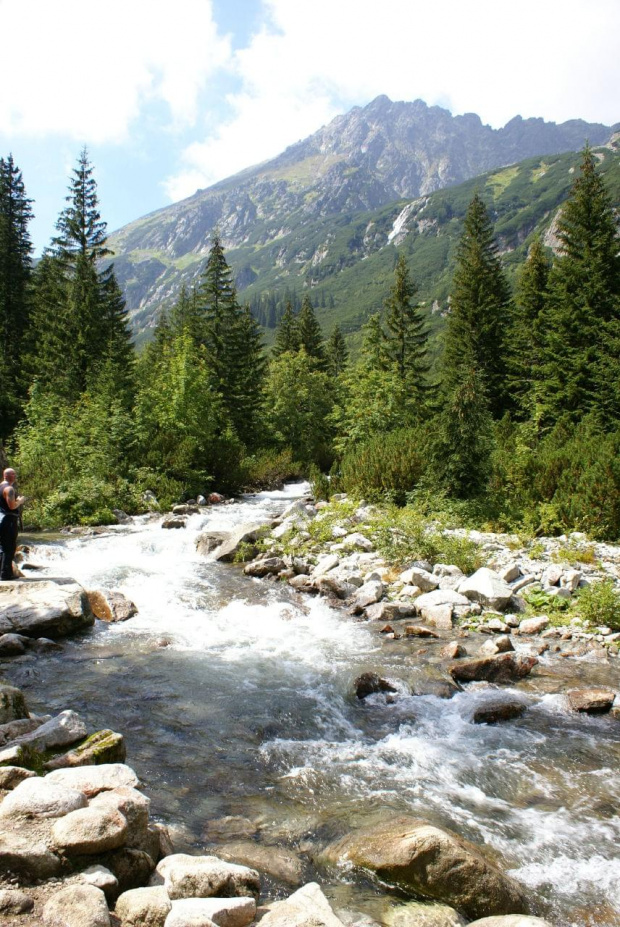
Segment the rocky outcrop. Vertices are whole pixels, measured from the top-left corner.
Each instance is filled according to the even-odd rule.
[[[94,620],[85,590],[73,581],[61,584],[53,581],[19,581],[0,583],[0,633],[18,633],[30,637],[62,637],[81,630],[93,624]]]
[[[416,818],[403,817],[390,820],[372,829],[352,834],[329,846],[324,853],[325,860],[332,863],[352,865],[363,870],[374,872],[382,881],[396,885],[415,894],[441,901],[453,907],[471,919],[482,916],[525,913],[527,907],[525,894],[519,885],[507,876],[474,845],[453,833]]]

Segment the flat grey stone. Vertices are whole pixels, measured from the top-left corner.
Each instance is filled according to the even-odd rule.
[[[85,807],[87,803],[85,796],[79,791],[65,786],[61,784],[48,782],[46,778],[32,777],[23,780],[4,800],[0,806],[0,818],[19,816],[42,817],[60,817],[74,811]]]

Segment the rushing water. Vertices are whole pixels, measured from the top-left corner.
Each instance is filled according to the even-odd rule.
[[[437,657],[437,645],[407,641],[388,643],[373,628],[327,606],[323,600],[302,597],[281,584],[247,579],[237,567],[207,561],[195,554],[196,533],[268,517],[282,509],[301,489],[293,486],[282,493],[266,493],[189,518],[186,530],[161,530],[160,522],[145,518],[92,538],[69,538],[39,546],[36,557],[51,574],[73,576],[87,587],[118,588],[138,604],[139,615],[123,625],[102,625],[64,645],[63,654],[21,658],[10,665],[13,679],[27,689],[31,708],[42,710],[76,709],[94,728],[111,727],[125,734],[129,760],[146,784],[155,817],[173,825],[176,847],[196,849],[241,837],[301,854],[305,878],[319,878],[335,904],[382,919],[391,900],[367,883],[314,868],[313,858],[323,844],[353,827],[372,823],[392,813],[410,812],[452,829],[495,853],[513,876],[530,887],[545,914],[560,925],[620,924],[620,826],[617,814],[620,789],[620,725],[616,720],[570,715],[561,693],[569,681],[620,684],[617,666],[545,657],[533,678],[518,687],[531,704],[522,719],[495,726],[472,724],[472,706],[490,693],[476,684],[450,700],[410,696],[411,684]],[[359,672],[375,669],[397,681],[400,697],[373,696],[361,704],[352,694],[352,684]],[[283,886],[266,882],[275,893]]]

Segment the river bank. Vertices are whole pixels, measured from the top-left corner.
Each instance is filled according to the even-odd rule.
[[[363,621],[332,608],[326,598],[310,598],[278,583],[248,581],[238,567],[222,565],[191,553],[204,529],[217,531],[239,524],[258,513],[231,505],[226,512],[189,517],[185,530],[173,532],[136,524],[86,541],[76,539],[50,557],[50,567],[63,563],[76,574],[89,569],[88,584],[104,569],[104,553],[111,573],[103,585],[117,585],[128,595],[139,586],[138,615],[122,625],[98,625],[81,640],[66,643],[62,654],[20,656],[14,670],[30,701],[45,692],[49,707],[67,707],[68,689],[77,709],[96,728],[107,714],[126,735],[129,754],[148,787],[155,811],[170,825],[175,849],[216,852],[262,855],[264,865],[279,860],[279,877],[265,875],[263,891],[282,896],[295,887],[280,878],[285,873],[301,882],[318,877],[337,912],[364,911],[378,923],[390,923],[405,899],[357,876],[352,881],[323,858],[323,851],[349,832],[369,829],[381,801],[381,816],[407,812],[480,843],[543,903],[548,896],[553,921],[560,924],[577,906],[565,879],[571,865],[585,878],[594,851],[572,860],[558,856],[554,833],[542,833],[552,819],[556,832],[568,794],[573,839],[591,824],[592,808],[576,809],[577,795],[586,783],[598,808],[612,785],[597,780],[596,770],[611,768],[617,744],[610,720],[569,715],[550,685],[560,686],[568,663],[573,683],[603,681],[609,668],[588,657],[556,658],[542,653],[532,674],[513,688],[530,703],[523,718],[502,725],[472,724],[471,708],[489,696],[478,683],[448,699],[411,694],[412,682],[426,683],[446,637],[425,639],[379,633],[378,619]],[[544,768],[560,745],[556,729],[580,744],[573,785],[565,783],[566,769],[556,762],[555,783]],[[397,689],[358,699],[352,686],[364,672],[374,672]],[[541,895],[542,873],[535,870],[545,856],[563,871]],[[607,888],[598,878],[576,896],[606,904]],[[467,648],[492,636],[464,628]],[[157,579],[154,563],[167,565],[162,579]],[[596,852],[613,854],[604,837]],[[525,883],[523,859],[533,857]],[[531,763],[543,764],[533,782]],[[593,828],[599,840],[608,824]],[[476,800],[470,783],[477,779],[479,795]],[[540,757],[531,754],[533,741],[538,742]],[[595,731],[597,743],[584,751]],[[527,641],[516,635],[518,650]]]

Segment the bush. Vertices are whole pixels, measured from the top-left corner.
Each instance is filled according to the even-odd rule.
[[[440,519],[432,520],[416,509],[391,507],[376,515],[371,524],[372,534],[378,550],[388,561],[402,565],[417,559],[428,560],[433,564],[439,562],[457,565],[465,574],[474,573],[485,561],[479,546],[467,537],[447,532]]]
[[[246,489],[278,489],[285,482],[301,479],[304,475],[303,466],[298,462],[294,461],[291,448],[285,448],[281,450],[273,449],[262,450],[251,456],[244,459],[242,464],[244,473],[244,485]]]
[[[425,473],[428,457],[426,430],[422,427],[398,429],[386,434],[379,434],[345,454],[340,465],[339,483],[343,491],[352,493],[372,501],[388,500],[398,505],[404,505],[408,494],[415,488]]]
[[[586,586],[580,591],[576,609],[580,616],[591,625],[607,626],[615,630],[620,630],[620,594],[612,579],[606,579]]]

